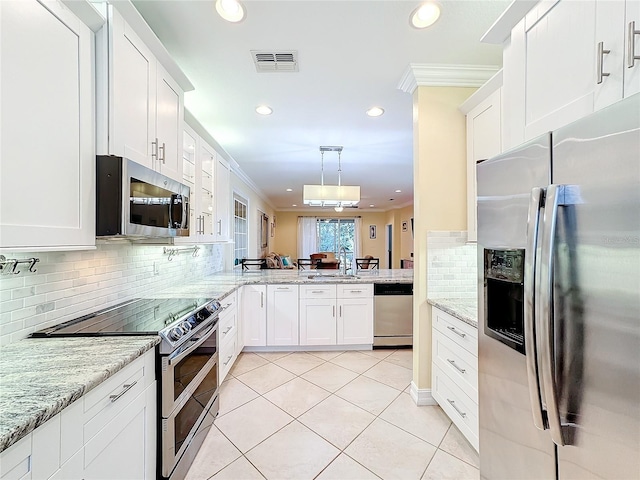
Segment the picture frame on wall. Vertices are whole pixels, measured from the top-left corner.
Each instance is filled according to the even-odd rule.
[[[268,248],[269,228],[269,216],[262,212],[261,221],[261,236],[260,234],[261,242],[261,248]]]
[[[270,236],[273,237],[274,237],[275,233],[275,222],[272,222],[271,225],[271,229]]]
[[[376,225],[370,225],[369,228],[369,238],[372,239],[376,239]]]
[[[408,223],[407,221],[403,221],[402,224],[402,232],[407,232],[408,230]]]

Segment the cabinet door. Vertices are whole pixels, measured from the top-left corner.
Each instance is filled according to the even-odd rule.
[[[88,480],[93,479],[138,478],[155,478],[156,418],[156,383],[154,382],[143,392],[126,406],[123,411],[108,424],[85,445],[84,470],[84,478]]]
[[[218,240],[217,235],[214,235],[218,226],[216,222],[214,195],[215,188],[214,184],[215,180],[217,157],[213,148],[204,143],[201,150],[201,172],[202,184],[200,194],[200,205],[199,214],[201,218],[202,232],[205,240],[212,241]]]
[[[266,309],[265,307],[266,285],[244,285],[242,289],[241,321],[245,346],[266,346]]]
[[[267,345],[272,346],[286,346],[299,344],[298,327],[298,285],[267,285]]]
[[[476,166],[478,162],[493,157],[501,152],[501,89],[499,88],[471,111],[467,115],[467,186],[467,217],[468,241],[477,241],[477,204],[476,181]]]
[[[335,299],[301,299],[299,311],[300,339],[300,345],[336,345],[336,330],[336,310],[337,308]]]
[[[624,25],[625,45],[624,80],[624,97],[628,97],[636,93],[640,92],[640,60],[635,60],[632,62],[633,66],[629,67],[631,63],[628,57],[629,47],[629,42],[633,42],[633,51],[635,56],[640,56],[640,34],[629,35],[630,23],[635,21],[634,26],[635,31],[640,30],[640,2],[637,0],[627,0],[625,7],[625,21]]]
[[[0,97],[0,116],[3,120],[0,127],[0,248],[78,247],[95,245],[95,179],[94,112],[92,67],[94,56],[92,31],[59,2],[48,2],[44,5],[34,0],[0,2],[0,29],[2,36],[0,51],[0,67],[3,73]]]
[[[189,238],[176,238],[177,243],[190,243],[197,242],[200,225],[199,219],[195,217],[198,206],[198,197],[197,192],[199,187],[198,183],[199,179],[196,174],[199,167],[198,148],[199,137],[186,125],[183,134],[182,161],[182,183],[186,185],[190,188],[189,204]]]
[[[181,151],[182,141],[182,125],[184,113],[183,108],[183,93],[179,86],[168,74],[161,65],[157,63],[156,70],[156,135],[158,146],[158,170],[163,174],[178,181],[182,179]]]
[[[525,141],[571,122],[593,112],[595,81],[595,56],[596,3],[592,1],[586,2],[577,2],[570,0],[561,0],[554,2],[539,2],[526,17],[524,24],[525,33],[522,47],[526,66],[524,87]]]
[[[337,344],[341,345],[360,344],[373,344],[373,298],[347,298],[345,299],[338,299],[337,336]]]
[[[156,135],[156,58],[114,8],[110,5],[110,35],[111,39],[109,96],[111,114],[109,119],[110,145],[107,153],[125,157],[150,168],[157,168],[157,146],[153,145]]]
[[[230,188],[230,171],[228,163],[223,158],[217,158],[215,170],[215,210],[216,214],[215,219],[215,236],[217,241],[228,241],[230,238],[230,231],[229,227],[230,219],[230,207],[231,203]]]

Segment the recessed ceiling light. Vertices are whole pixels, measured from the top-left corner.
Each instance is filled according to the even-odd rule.
[[[399,189],[395,190],[395,193],[401,193],[401,191],[402,190]]]
[[[273,109],[266,105],[260,105],[255,109],[258,114],[265,115],[269,115],[273,113]]]
[[[244,19],[245,15],[244,7],[242,5],[238,0],[216,0],[215,7],[216,5],[216,10],[221,17],[226,20],[234,23],[242,21]]]
[[[415,9],[410,16],[410,24],[414,27],[420,29],[428,27],[434,24],[438,19],[440,15],[440,7],[438,4],[430,2],[426,2]]]
[[[375,205],[374,204],[370,204],[369,207],[374,207]]]
[[[287,188],[286,190],[287,192],[291,192],[294,191],[290,188]]]
[[[297,207],[297,204],[293,204],[292,207]]]
[[[371,117],[377,117],[383,115],[385,110],[380,107],[375,106],[373,107],[372,107],[366,111],[366,114]]]

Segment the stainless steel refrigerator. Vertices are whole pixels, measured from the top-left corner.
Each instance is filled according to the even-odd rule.
[[[487,479],[640,479],[640,93],[611,106],[478,165],[479,347],[479,444],[481,477]]]

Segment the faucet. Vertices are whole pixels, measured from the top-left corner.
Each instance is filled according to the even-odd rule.
[[[347,252],[345,247],[341,246],[338,251],[338,259],[340,259],[341,254],[344,253],[344,262],[340,264],[340,273],[344,275],[348,274],[347,273]]]

